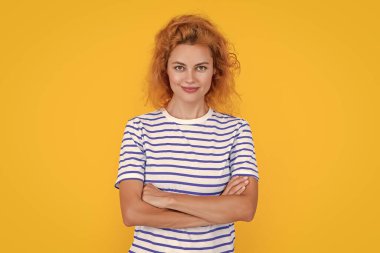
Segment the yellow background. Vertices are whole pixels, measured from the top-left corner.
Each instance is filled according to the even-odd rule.
[[[0,6],[0,59],[1,209],[1,252],[127,252],[133,237],[133,228],[124,227],[121,217],[118,192],[114,187],[117,171],[119,150],[126,121],[133,116],[151,111],[142,100],[142,87],[155,34],[172,16],[187,13],[200,13],[209,16],[234,45],[242,67],[241,73],[237,80],[238,90],[242,95],[241,116],[247,119],[252,127],[260,176],[258,210],[252,223],[238,222],[236,226],[236,252],[293,252],[380,252],[379,242],[379,133],[379,6],[378,1],[203,1],[3,1]]]

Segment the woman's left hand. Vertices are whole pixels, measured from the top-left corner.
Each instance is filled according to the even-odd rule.
[[[147,202],[148,203],[159,208],[166,208],[170,200],[171,193],[161,191],[151,183],[149,183],[144,186],[142,196],[143,201]]]

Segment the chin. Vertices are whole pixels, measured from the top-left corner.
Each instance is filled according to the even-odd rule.
[[[181,100],[188,103],[194,103],[200,101],[200,99],[196,98],[190,98],[192,99],[188,98],[182,98]]]
[[[202,100],[202,97],[198,97],[197,95],[197,97],[193,96],[189,95],[191,96],[183,96],[179,97],[178,101],[179,100],[180,100],[184,102],[190,103],[194,103]]]

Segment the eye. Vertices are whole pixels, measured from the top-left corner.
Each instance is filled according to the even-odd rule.
[[[208,70],[207,69],[207,67],[205,66],[198,66],[198,69],[202,71]]]
[[[175,70],[179,70],[179,71],[183,70],[184,67],[180,65],[178,65],[174,67]]]

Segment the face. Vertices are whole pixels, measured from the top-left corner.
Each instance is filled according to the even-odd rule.
[[[170,86],[174,94],[172,99],[177,100],[181,100],[182,102],[193,103],[202,102],[211,85],[212,77],[214,73],[213,65],[213,61],[210,49],[207,46],[198,44],[193,45],[181,44],[173,49],[168,60],[167,71],[169,78]]]

